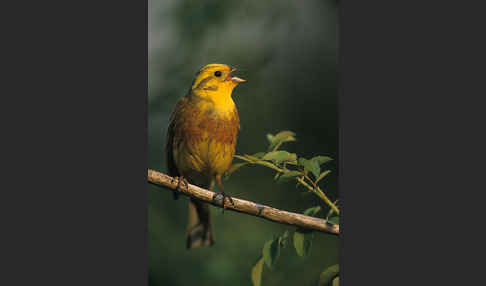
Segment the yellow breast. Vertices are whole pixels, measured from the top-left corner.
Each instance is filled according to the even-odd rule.
[[[239,128],[239,120],[237,111],[233,101],[229,97],[229,101],[225,102],[217,106],[210,101],[200,99],[195,97],[188,102],[179,116],[181,116],[176,131],[173,150],[175,163],[179,171],[186,176],[192,176],[200,175],[211,177],[224,173],[229,167],[232,161],[235,151],[236,139]]]

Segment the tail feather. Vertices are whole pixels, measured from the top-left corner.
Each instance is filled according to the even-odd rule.
[[[210,218],[210,210],[208,204],[191,198],[189,201],[188,216],[188,223],[187,240],[186,245],[188,249],[191,248],[203,246],[211,246],[214,244],[214,240],[213,235]]]

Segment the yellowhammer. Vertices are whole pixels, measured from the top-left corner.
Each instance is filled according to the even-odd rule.
[[[190,183],[207,189],[211,188],[216,180],[223,196],[223,206],[226,197],[232,202],[231,197],[225,195],[220,176],[229,168],[234,155],[237,136],[240,127],[238,113],[231,96],[234,88],[240,83],[246,81],[231,74],[237,69],[223,64],[209,64],[199,70],[187,95],[181,98],[176,105],[171,117],[167,133],[166,156],[169,175],[179,178],[179,182],[186,180]],[[210,220],[209,205],[191,198],[189,204],[187,239],[187,248],[202,246],[211,246],[214,242]]]

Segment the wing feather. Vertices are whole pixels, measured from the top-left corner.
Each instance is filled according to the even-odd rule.
[[[166,146],[165,150],[166,154],[166,165],[168,173],[171,177],[176,177],[180,176],[180,174],[175,163],[173,151],[175,133],[175,129],[177,124],[177,118],[181,118],[179,114],[187,101],[187,97],[182,97],[177,103],[173,111],[169,120],[169,124],[167,129],[166,140]],[[174,199],[178,199],[178,194],[174,192]]]

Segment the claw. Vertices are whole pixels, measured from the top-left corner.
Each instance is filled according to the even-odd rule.
[[[223,195],[225,196],[229,199],[230,203],[234,206],[234,203],[231,196],[227,195]]]
[[[216,178],[218,185],[221,191],[221,193],[216,193],[214,197],[213,198],[213,202],[218,196],[222,196],[223,214],[224,212],[225,207],[226,209],[225,202],[225,198],[228,198],[231,204],[234,206],[234,203],[231,197],[231,196],[225,194],[225,193],[221,180],[221,175],[217,175]]]
[[[227,197],[233,206],[234,206],[234,203],[231,197],[232,196],[227,195],[223,192],[216,192],[213,197],[213,202],[220,201],[222,201],[222,206],[223,206],[222,210],[223,214],[225,209],[226,209],[225,200]]]
[[[178,182],[176,188],[178,190],[182,190],[181,185],[181,184],[186,186],[185,187],[186,191],[188,191],[188,184],[189,184],[187,180],[182,176],[177,176],[179,177],[173,177],[171,183],[173,183],[177,178]]]

